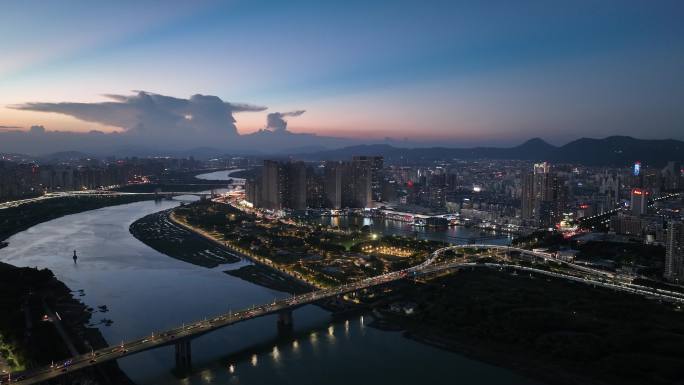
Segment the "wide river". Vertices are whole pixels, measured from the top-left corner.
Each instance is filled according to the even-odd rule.
[[[142,202],[110,207],[67,216],[37,225],[8,239],[9,246],[0,250],[0,260],[14,265],[47,268],[74,291],[83,290],[82,301],[93,307],[107,305],[109,312],[94,312],[93,323],[111,318],[112,326],[98,325],[108,343],[114,344],[187,322],[273,300],[283,294],[223,273],[248,263],[244,262],[207,269],[173,259],[150,248],[131,236],[128,230],[130,224],[143,216],[178,205],[178,200],[189,200],[193,197],[179,197],[176,201]],[[397,332],[382,331],[368,326],[372,318],[359,316],[333,322],[329,313],[314,306],[306,306],[294,312],[295,340],[278,337],[275,316],[257,319],[222,329],[192,341],[194,374],[181,380],[173,375],[174,352],[172,347],[161,348],[119,360],[120,366],[138,384],[251,384],[255,385],[282,384],[448,384],[533,384],[537,383],[507,370],[409,340]],[[71,258],[74,248],[80,257],[75,265]]]

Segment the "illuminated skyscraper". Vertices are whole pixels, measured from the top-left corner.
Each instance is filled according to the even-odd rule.
[[[334,162],[330,161],[325,163],[324,180],[324,191],[330,208],[339,209],[342,207],[342,183],[343,169],[344,165],[340,162]]]
[[[354,156],[352,161],[367,162],[370,164],[371,172],[371,189],[372,199],[375,201],[382,201],[382,172],[384,164],[384,160],[382,156]]]
[[[645,214],[648,203],[647,199],[648,193],[646,190],[636,188],[631,191],[631,210],[634,215],[640,215]]]
[[[564,204],[565,198],[563,182],[557,177],[551,173],[551,167],[549,163],[544,162],[533,165],[533,173],[523,174],[522,181],[521,210],[523,219],[532,225],[548,227],[552,225],[554,221],[560,217]]]
[[[280,178],[279,165],[277,161],[265,160],[263,166],[261,173],[260,194],[261,197],[260,202],[260,207],[276,210],[281,208],[282,205],[280,191]]]
[[[664,272],[664,277],[669,280],[675,282],[682,282],[684,279],[684,222],[672,220],[668,223],[666,245],[666,254]]]

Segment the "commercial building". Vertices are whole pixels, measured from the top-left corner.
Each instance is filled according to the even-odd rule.
[[[641,215],[645,214],[648,204],[648,191],[638,188],[636,188],[631,191],[630,201],[630,205],[631,209],[633,215]]]

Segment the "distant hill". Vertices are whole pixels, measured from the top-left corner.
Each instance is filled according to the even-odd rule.
[[[313,160],[340,160],[349,159],[354,155],[382,155],[387,161],[399,162],[403,159],[411,161],[431,161],[449,159],[506,159],[555,162],[560,163],[575,163],[593,166],[622,166],[630,164],[637,160],[655,167],[662,167],[669,161],[684,161],[684,142],[676,140],[646,140],[623,136],[614,136],[601,139],[582,138],[558,147],[550,144],[539,138],[531,139],[518,146],[507,148],[485,147],[463,148],[432,147],[428,148],[400,148],[387,145],[363,145],[346,147],[339,149],[297,155],[298,158]]]

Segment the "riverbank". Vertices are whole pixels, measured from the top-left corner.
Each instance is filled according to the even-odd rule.
[[[71,290],[56,278],[51,271],[46,269],[22,268],[0,262],[0,333],[3,337],[4,344],[11,346],[11,356],[7,357],[13,361],[12,371],[22,370],[44,365],[70,358],[75,353],[86,353],[92,350],[108,346],[98,329],[88,327],[94,311],[75,298]],[[120,385],[133,384],[115,362],[100,365],[96,368],[77,372],[69,375],[69,383],[80,383]],[[46,313],[60,315],[46,317]]]
[[[78,213],[110,206],[126,204],[141,201],[154,199],[154,195],[122,195],[112,196],[90,195],[85,195],[81,196],[73,196],[48,199],[0,210],[0,248],[7,246],[2,244],[6,239],[15,234],[41,223],[67,215]]]
[[[220,247],[227,247],[237,255],[254,263],[254,265],[246,266],[236,270],[224,272],[230,275],[235,276],[248,282],[261,286],[291,294],[299,294],[322,288],[297,276],[284,269],[279,267],[269,259],[263,258],[243,248],[227,239],[218,238],[219,234],[213,234],[191,225],[178,216],[173,209],[167,218],[172,222],[198,235]],[[334,317],[363,310],[369,308],[364,304],[359,304],[334,298],[318,302],[317,305],[328,311],[332,312]]]
[[[203,170],[183,171],[176,171],[164,173],[149,183],[127,185],[117,188],[115,191],[139,193],[150,193],[158,191],[163,192],[194,192],[205,191],[224,188],[228,187],[228,182],[223,180],[211,180],[196,178],[197,175],[212,172],[223,171],[214,169],[207,169]]]
[[[289,276],[275,270],[259,265],[247,265],[235,270],[227,270],[224,273],[237,277],[251,283],[265,287],[277,291],[293,294],[303,294],[311,291],[310,285],[305,285]]]
[[[553,384],[668,384],[684,375],[684,358],[673,347],[684,342],[684,333],[672,325],[682,325],[682,313],[668,305],[629,295],[548,278],[495,272],[462,272],[417,283],[409,282],[395,285],[374,295],[376,303],[363,305],[381,316],[374,326],[384,330],[404,330],[406,336],[414,340],[519,372],[530,378]],[[246,271],[241,277],[259,285],[273,284],[273,278],[263,273]],[[648,315],[640,318],[646,308]],[[226,241],[214,238],[216,242]]]
[[[280,268],[270,260],[261,257],[233,243],[231,240],[218,238],[218,234],[213,234],[192,225],[175,214],[175,210],[172,210],[169,216],[169,220],[178,225],[188,230],[221,247],[226,247],[240,257],[285,275],[297,282],[303,285],[314,288],[321,288],[296,276],[295,276]]]
[[[136,221],[130,225],[129,231],[137,239],[156,250],[173,258],[204,267],[211,268],[224,264],[234,263],[241,260],[224,246],[210,241],[178,224],[170,219],[171,210],[165,210],[148,215]]]
[[[460,272],[410,286],[398,286],[394,296],[383,308],[380,326],[403,330],[408,338],[462,354],[478,360],[517,371],[528,377],[555,384],[672,384],[684,377],[684,356],[680,353],[684,342],[684,312],[671,305],[658,303],[638,296],[583,286],[566,281],[534,276],[514,276],[503,272],[475,270]],[[395,304],[414,303],[413,311],[408,315]]]

